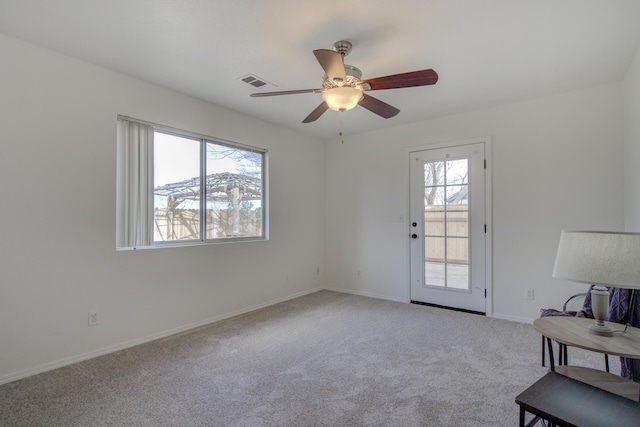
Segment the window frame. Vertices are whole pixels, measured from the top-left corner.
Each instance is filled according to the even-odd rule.
[[[229,243],[265,241],[269,240],[268,171],[269,158],[267,149],[220,138],[183,130],[125,116],[118,115],[118,120],[123,120],[149,126],[154,136],[151,145],[152,158],[151,163],[151,176],[154,177],[155,158],[155,132],[199,142],[199,191],[200,195],[199,206],[199,235],[197,239],[167,240],[156,240],[154,231],[151,232],[151,241],[149,245],[134,245],[128,246],[116,245],[117,250],[155,249],[160,248],[191,246],[213,245]],[[260,218],[261,224],[261,236],[236,236],[221,238],[207,238],[207,195],[205,191],[207,172],[207,143],[247,152],[260,154],[261,158],[260,174],[261,190]],[[154,191],[156,187],[153,177],[152,181],[145,193],[149,199],[150,205],[148,215],[152,227],[155,226],[155,211]],[[117,165],[119,169],[125,165]]]

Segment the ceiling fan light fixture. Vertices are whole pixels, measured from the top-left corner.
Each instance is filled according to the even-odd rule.
[[[322,93],[322,97],[330,109],[336,111],[347,111],[356,107],[363,96],[361,89],[345,86],[341,87],[336,87],[326,90]]]

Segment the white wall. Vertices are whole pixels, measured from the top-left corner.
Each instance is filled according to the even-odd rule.
[[[623,181],[622,84],[614,84],[432,120],[361,135],[346,136],[344,145],[338,140],[329,141],[326,154],[327,205],[326,210],[327,239],[326,243],[327,287],[397,300],[408,300],[408,262],[407,241],[409,233],[407,210],[408,162],[407,147],[487,136],[492,136],[493,244],[493,310],[496,317],[518,320],[530,320],[538,317],[540,307],[560,307],[564,297],[584,290],[584,286],[550,278],[561,229],[582,229],[619,230],[623,228]],[[523,298],[527,288],[535,289],[535,300],[529,302]]]
[[[2,131],[0,169],[0,383],[133,343],[317,289],[324,285],[324,146],[323,142],[122,75],[2,36],[0,38],[0,127]],[[116,117],[118,113],[194,132],[259,146],[270,150],[270,241],[183,248],[115,252]],[[87,327],[87,311],[99,311],[99,326]],[[316,267],[321,267],[322,275],[316,276]]]
[[[640,47],[624,81],[624,144],[625,196],[625,226],[627,231],[640,232]]]

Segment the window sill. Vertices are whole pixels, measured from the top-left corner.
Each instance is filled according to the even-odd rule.
[[[250,238],[237,238],[221,239],[214,241],[180,242],[175,242],[159,243],[147,246],[123,247],[116,246],[116,251],[123,251],[144,250],[153,249],[174,248],[183,247],[206,246],[236,243],[257,242],[263,242],[269,240],[267,237],[252,237]]]

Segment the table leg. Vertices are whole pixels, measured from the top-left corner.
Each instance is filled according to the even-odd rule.
[[[558,353],[559,351],[558,358],[558,365],[562,365],[563,364],[563,360],[564,348],[562,344],[558,344]]]
[[[548,338],[547,336],[548,349],[550,365],[550,369],[551,371],[555,371],[555,364],[553,350],[553,344],[551,338]]]

